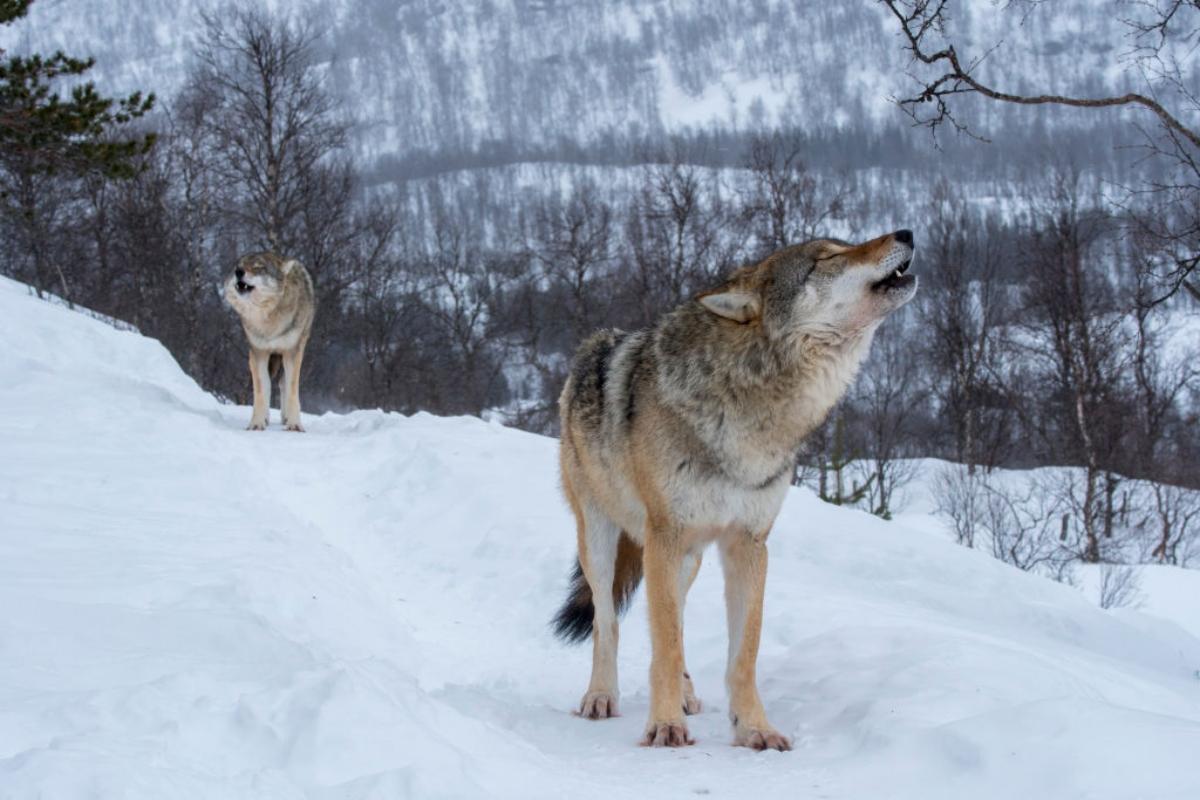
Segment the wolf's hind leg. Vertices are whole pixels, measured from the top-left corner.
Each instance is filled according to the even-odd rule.
[[[592,719],[602,719],[618,715],[618,687],[617,660],[619,628],[614,588],[621,534],[621,529],[595,508],[584,508],[580,515],[579,546],[580,564],[592,594],[593,612],[592,632],[593,648],[593,663],[590,683],[580,705],[580,715]]]

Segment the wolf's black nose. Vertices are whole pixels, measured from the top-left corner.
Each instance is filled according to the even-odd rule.
[[[245,274],[244,270],[240,268],[235,268],[235,277],[239,280],[243,278]],[[911,235],[910,233],[909,238],[911,242]]]
[[[896,231],[893,235],[896,241],[900,242],[907,245],[912,246],[914,240],[912,231],[907,229],[902,229]]]

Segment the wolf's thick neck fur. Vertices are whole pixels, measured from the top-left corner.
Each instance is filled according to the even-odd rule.
[[[311,311],[313,296],[311,278],[303,268],[298,267],[282,278],[275,293],[265,298],[265,302],[256,302],[256,298],[246,299],[238,298],[235,307],[239,314],[248,339],[253,346],[263,349],[286,348],[294,344],[293,340],[301,334],[311,322]]]
[[[735,465],[736,474],[728,476],[751,486],[770,484],[789,469],[804,438],[821,423],[851,383],[868,351],[877,323],[847,336],[799,332],[773,337],[760,319],[744,325],[718,317],[692,302],[675,310],[661,321],[653,333],[657,380],[665,405],[686,423],[722,465]]]

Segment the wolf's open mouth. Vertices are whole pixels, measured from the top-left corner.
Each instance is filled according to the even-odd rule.
[[[911,258],[901,264],[891,273],[883,279],[871,285],[872,291],[879,291],[884,292],[896,289],[905,288],[911,285],[915,280],[914,276],[905,274],[911,265]]]
[[[253,290],[254,286],[239,280],[236,283],[235,287],[238,293],[243,295],[248,293]]]

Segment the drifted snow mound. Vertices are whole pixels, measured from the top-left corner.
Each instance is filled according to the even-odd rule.
[[[928,533],[823,504],[802,490],[792,492],[773,533],[759,682],[773,722],[796,742],[790,754],[731,748],[723,684],[725,638],[719,570],[711,555],[691,593],[686,619],[688,662],[706,710],[689,721],[698,744],[674,752],[637,747],[647,707],[648,638],[641,594],[622,630],[622,717],[598,723],[570,715],[589,678],[590,649],[559,646],[547,629],[573,557],[575,531],[557,492],[554,441],[478,421],[364,412],[307,418],[308,434],[245,432],[250,409],[221,405],[187,378],[158,343],[29,296],[23,285],[0,283],[0,796],[68,798],[670,797],[986,798],[1200,798],[1200,640],[1160,617],[1101,612],[1072,589],[1027,575]],[[1200,612],[1200,587],[1177,594]]]

